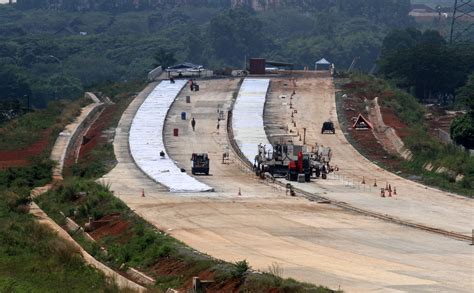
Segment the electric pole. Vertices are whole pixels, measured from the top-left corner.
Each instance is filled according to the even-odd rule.
[[[465,40],[470,40],[474,34],[474,0],[454,0],[453,12],[452,16],[450,32],[449,43],[451,44],[454,42],[461,42]]]

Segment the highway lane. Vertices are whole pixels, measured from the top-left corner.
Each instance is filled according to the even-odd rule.
[[[217,192],[207,193],[206,197],[181,194],[177,195],[165,191],[140,173],[126,158],[126,140],[116,138],[114,145],[116,151],[120,152],[118,165],[107,178],[116,194],[147,221],[194,248],[217,258],[229,261],[247,259],[254,269],[267,270],[272,263],[276,263],[283,271],[283,276],[343,289],[348,292],[387,291],[471,291],[473,270],[472,266],[473,260],[472,247],[463,242],[366,217],[328,205],[286,196],[284,190],[261,181],[240,164],[234,153],[230,150],[231,161],[226,164],[221,164],[221,153],[228,148],[227,133],[223,123],[217,131],[217,109],[230,109],[234,92],[238,87],[238,80],[210,80],[199,82],[201,90],[197,92],[183,91],[171,108],[165,126],[165,143],[169,154],[180,167],[190,169],[190,156],[192,152],[209,152],[211,157],[211,176],[199,176],[200,180],[214,188]],[[196,132],[192,131],[188,121],[181,120],[180,115],[183,111],[197,120]],[[122,119],[120,135],[126,137],[127,119]],[[145,197],[140,197],[140,186],[147,186],[148,190]],[[133,116],[133,104],[123,118]],[[172,136],[173,128],[179,128],[179,137]],[[191,103],[187,104],[185,100],[187,95],[191,95]],[[237,195],[240,187],[242,196]]]

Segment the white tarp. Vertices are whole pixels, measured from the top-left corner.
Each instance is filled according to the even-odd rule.
[[[234,138],[241,151],[253,165],[255,156],[258,154],[258,145],[261,144],[266,146],[267,151],[272,151],[272,146],[268,140],[265,132],[263,119],[264,107],[268,88],[270,83],[270,79],[258,79],[246,78],[242,84],[234,106],[232,118],[232,125],[234,134]]]
[[[165,151],[163,136],[164,125],[167,113],[173,102],[181,90],[186,84],[187,80],[176,80],[174,84],[167,81],[162,81],[149,95],[138,110],[134,118],[131,126],[129,138],[130,150],[135,162],[141,170],[156,181],[169,188],[171,192],[195,192],[212,191],[213,189],[207,185],[202,183],[180,170],[173,160],[166,154],[165,158],[160,158],[160,151]]]

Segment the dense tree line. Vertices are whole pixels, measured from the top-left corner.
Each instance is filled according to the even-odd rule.
[[[261,57],[294,63],[298,69],[306,66],[313,67],[316,60],[325,57],[336,64],[337,68],[347,68],[355,56],[359,58],[358,69],[369,70],[377,57],[383,38],[390,28],[411,24],[407,14],[406,1],[386,0],[384,5],[371,6],[372,0],[299,1],[294,2],[282,0],[278,4],[285,9],[272,9],[258,13],[249,9],[228,9],[233,1],[188,1],[152,0],[148,1],[108,0],[19,0],[17,5],[0,5],[0,75],[9,77],[0,81],[0,101],[15,97],[23,102],[25,93],[14,93],[12,89],[6,90],[6,80],[15,80],[11,84],[30,92],[32,104],[37,107],[45,106],[49,100],[78,97],[85,88],[107,81],[120,81],[145,78],[148,71],[166,54],[174,55],[176,62],[193,62],[215,69],[225,67],[242,67],[245,59],[251,57]],[[79,13],[75,10],[92,10]],[[154,9],[145,9],[146,4]]]
[[[400,86],[413,91],[416,96],[422,100],[431,99],[437,99],[446,95],[453,96],[456,94],[456,90],[466,83],[469,75],[474,71],[474,43],[457,43],[450,45],[440,36],[438,32],[429,30],[424,32],[414,29],[406,29],[404,30],[396,30],[392,32],[384,39],[381,58],[379,62],[381,72],[384,76],[393,80]]]
[[[449,44],[435,31],[428,30],[423,32],[415,29],[407,29],[403,30],[396,30],[387,35],[383,42],[381,57],[379,61],[381,74],[394,82],[399,86],[411,92],[422,101],[432,101],[444,103],[450,100],[458,107],[467,111],[465,115],[457,118],[451,126],[451,136],[455,142],[469,148],[474,148],[474,43],[459,43]]]

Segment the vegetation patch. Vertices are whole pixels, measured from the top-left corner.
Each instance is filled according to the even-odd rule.
[[[116,165],[116,160],[112,144],[117,126],[122,114],[140,90],[144,88],[145,83],[141,81],[133,81],[124,83],[108,83],[89,89],[101,96],[110,98],[113,104],[106,104],[105,108],[98,118],[91,126],[85,135],[85,138],[79,152],[79,159],[77,164],[66,164],[66,168],[64,172],[66,176],[71,175],[86,178],[98,178],[107,173]]]
[[[57,136],[64,128],[67,124],[73,121],[75,117],[79,115],[81,107],[86,103],[82,98],[73,102],[67,100],[61,101],[51,102],[46,109],[35,110],[15,119],[11,120],[0,125],[0,151],[20,150],[29,146],[47,135],[48,138],[54,138],[53,142]]]
[[[0,292],[54,292],[71,291],[82,292],[90,290],[97,292],[119,292],[118,288],[108,283],[104,275],[85,264],[77,250],[66,243],[48,228],[40,225],[29,212],[29,193],[31,188],[42,185],[50,180],[51,172],[51,163],[47,160],[32,163],[31,166],[0,171]]]
[[[359,74],[353,74],[350,80],[342,86],[343,92],[350,96],[345,100],[352,99],[359,100],[359,111],[363,106],[363,98],[372,99],[378,96],[381,104],[389,109],[402,121],[407,125],[406,135],[401,137],[413,154],[412,160],[406,161],[397,158],[398,164],[385,164],[383,160],[376,160],[385,167],[395,172],[401,171],[403,176],[410,177],[410,175],[420,176],[423,183],[471,197],[474,184],[474,158],[458,147],[444,144],[431,135],[424,117],[426,110],[413,96],[391,85],[386,81],[370,76]],[[361,142],[356,141],[356,147],[366,156],[374,159],[372,151],[367,151]],[[432,165],[432,170],[426,170],[427,163]],[[443,172],[439,171],[442,167],[447,169]],[[464,177],[456,179],[460,173]],[[337,108],[341,111],[341,102]],[[339,101],[344,99],[339,95]],[[354,138],[350,139],[354,143]]]
[[[190,288],[192,276],[200,276],[213,280],[208,292],[218,292],[227,286],[232,286],[236,291],[241,290],[248,292],[290,292],[333,292],[326,288],[297,282],[293,280],[285,280],[278,276],[257,273],[252,271],[247,261],[242,261],[232,264],[217,260],[193,250],[177,240],[158,230],[139,217],[109,191],[108,186],[98,184],[91,180],[76,178],[70,178],[50,192],[43,194],[38,200],[38,204],[54,219],[59,223],[64,222],[61,212],[70,217],[82,226],[98,226],[90,233],[97,243],[86,241],[83,237],[78,239],[93,256],[115,269],[126,273],[127,268],[132,267],[141,271],[152,277],[156,280],[155,288],[163,291],[169,288]],[[268,282],[267,278],[272,278],[273,282]],[[106,253],[100,247],[106,247]]]

